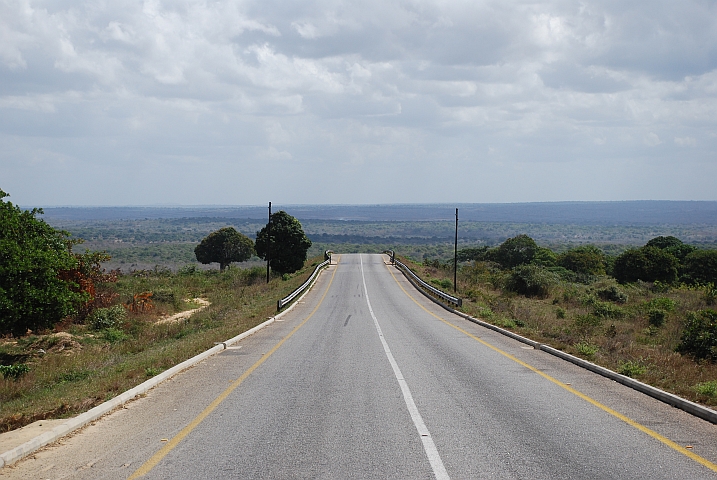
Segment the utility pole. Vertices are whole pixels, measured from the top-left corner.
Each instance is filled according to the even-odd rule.
[[[271,202],[269,202],[268,211],[269,209],[269,214],[267,228],[267,246],[266,250],[267,270],[267,275],[266,280],[268,285],[270,278],[270,259],[271,237]]]
[[[457,250],[458,228],[458,208],[456,208],[455,217],[456,222],[455,225],[455,233],[454,254],[454,293],[457,292]]]

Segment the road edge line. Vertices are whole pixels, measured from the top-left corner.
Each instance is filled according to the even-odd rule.
[[[446,310],[479,325],[531,346],[535,349],[540,350],[610,379],[688,413],[711,423],[717,424],[717,411],[711,409],[695,403],[676,395],[636,380],[580,358],[541,343],[522,336],[456,310],[433,297],[415,284],[401,269],[397,269],[416,289],[426,297]]]
[[[136,397],[145,393],[171,377],[194,366],[209,357],[222,351],[231,345],[253,334],[275,322],[279,318],[289,313],[312,289],[318,279],[327,269],[322,269],[306,291],[284,311],[268,319],[264,322],[224,342],[219,342],[213,347],[180,363],[123,393],[75,417],[70,418],[65,422],[49,431],[39,435],[12,449],[0,454],[0,469],[13,464],[43,447],[48,445],[96,420]]]

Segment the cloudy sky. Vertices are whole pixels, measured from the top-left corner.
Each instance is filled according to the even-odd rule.
[[[656,199],[717,200],[717,1],[711,0],[507,1],[333,1],[221,1],[68,1],[0,0],[0,187],[19,205],[90,205],[219,204],[230,205],[338,203],[342,204]]]

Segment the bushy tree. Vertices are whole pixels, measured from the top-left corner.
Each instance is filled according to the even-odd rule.
[[[692,283],[698,283],[705,284],[710,283],[717,284],[717,250],[696,250],[686,256],[683,264],[684,268],[685,280]]]
[[[268,232],[268,224],[257,233],[255,246],[257,254],[261,258],[266,259],[268,252],[270,267],[278,273],[292,273],[302,268],[307,257],[307,252],[313,243],[306,236],[299,221],[284,211],[279,211],[271,215],[270,239]]]
[[[647,281],[659,281],[665,283],[671,283],[676,282],[678,275],[679,262],[677,258],[664,250],[653,246],[647,246],[637,249],[630,249],[617,257],[613,266],[613,276],[621,283],[630,283],[638,280]]]
[[[77,261],[70,251],[71,242],[67,233],[54,229],[36,216],[43,213],[41,209],[23,210],[9,202],[3,200],[8,194],[0,189],[0,333],[24,334],[28,329],[34,330],[51,327],[64,317],[74,312],[77,306],[89,300],[88,294],[77,291],[79,285],[61,278],[62,273],[76,268]]]
[[[224,271],[227,266],[233,262],[242,262],[248,260],[252,255],[254,251],[253,241],[232,227],[224,227],[210,234],[202,240],[200,244],[195,248],[195,256],[200,263],[207,264],[216,262],[220,264],[220,271]]]
[[[589,246],[581,246],[567,251],[559,255],[557,261],[560,266],[577,273],[585,275],[605,275],[606,260],[603,252],[596,247],[588,245]]]
[[[649,240],[645,246],[650,247],[655,247],[665,251],[676,257],[680,262],[684,261],[685,257],[697,249],[695,247],[684,243],[679,239],[673,236],[659,236]]]
[[[543,267],[536,265],[521,265],[512,269],[511,273],[506,282],[506,289],[521,294],[528,296],[534,296],[544,298],[549,295],[550,288],[559,283],[559,276]]]
[[[497,262],[504,268],[513,268],[519,265],[530,264],[538,252],[539,248],[533,239],[527,235],[523,234],[508,239],[496,248],[489,250],[486,255],[486,259]]]
[[[717,311],[711,310],[701,310],[696,312],[689,312],[687,320],[682,333],[680,343],[677,347],[677,351],[684,354],[689,354],[698,359],[707,359],[713,361],[717,361]]]

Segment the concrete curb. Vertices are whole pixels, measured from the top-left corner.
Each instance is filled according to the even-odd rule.
[[[443,308],[474,323],[538,349],[622,384],[686,412],[717,425],[717,411],[713,410],[641,382],[585,360],[574,356],[549,346],[532,340],[486,322],[454,309],[428,294],[422,289],[408,276],[404,272],[405,277],[426,297]]]
[[[89,424],[139,395],[143,394],[169,378],[195,365],[209,357],[222,351],[231,345],[257,332],[291,311],[310,291],[319,275],[317,275],[313,282],[299,298],[284,311],[256,326],[242,333],[223,342],[219,342],[213,347],[157,375],[137,386],[108,401],[101,404],[84,413],[69,419],[62,424],[10,450],[0,454],[0,469],[10,465],[41,448]]]

